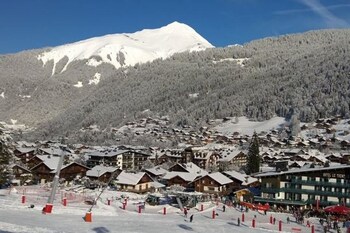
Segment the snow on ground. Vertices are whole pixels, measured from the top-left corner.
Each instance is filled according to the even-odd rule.
[[[92,222],[85,222],[83,218],[90,207],[82,201],[75,201],[80,198],[71,199],[67,194],[68,201],[67,206],[63,206],[59,201],[55,201],[52,214],[42,214],[42,208],[45,204],[49,193],[49,189],[37,187],[26,187],[25,192],[28,199],[23,205],[21,199],[24,189],[19,186],[16,191],[3,190],[0,193],[0,232],[12,233],[27,232],[53,233],[54,232],[93,232],[98,233],[121,232],[142,232],[146,233],[163,232],[203,232],[208,233],[229,232],[246,233],[269,232],[278,232],[278,221],[282,220],[282,232],[311,232],[311,228],[294,222],[294,218],[287,214],[281,213],[268,212],[267,215],[254,211],[245,212],[245,222],[242,221],[242,212],[232,207],[227,207],[224,213],[222,209],[222,203],[217,206],[213,202],[200,203],[194,208],[190,209],[186,218],[180,209],[168,205],[156,206],[151,206],[147,204],[138,214],[138,205],[144,201],[144,196],[130,193],[125,193],[108,190],[104,192],[97,204],[92,210]],[[89,192],[80,190],[76,195],[97,196],[99,192],[91,191]],[[315,226],[315,232],[323,232],[319,224],[317,219],[308,219]],[[125,211],[122,208],[125,195],[129,197]],[[277,220],[275,225],[269,223],[270,215]],[[256,221],[256,227],[252,228],[252,221],[254,217]],[[292,221],[289,225],[285,219],[289,216]],[[107,203],[107,198],[113,199],[110,206]],[[237,227],[237,219],[241,218],[241,225]],[[27,208],[34,202],[35,202],[35,208]],[[193,222],[189,222],[189,217],[193,214]],[[55,198],[59,200],[63,190]],[[200,211],[200,204],[204,205],[204,210]],[[212,216],[214,210],[217,214],[213,220]],[[162,214],[164,206],[166,209],[166,215]],[[345,232],[344,227],[341,232]]]
[[[89,85],[93,84],[97,85],[100,81],[101,75],[100,73],[95,73],[94,78],[88,81],[90,82],[88,83]]]
[[[214,64],[216,64],[220,62],[231,61],[231,62],[235,62],[242,67],[244,67],[244,64],[243,63],[251,58],[235,58],[237,59],[233,58],[224,58],[226,59],[222,59],[218,61],[213,61]]]
[[[78,83],[72,86],[79,88],[84,86],[83,85],[81,81],[78,81]]]
[[[229,135],[233,133],[234,132],[238,132],[241,134],[252,135],[255,131],[258,133],[262,131],[263,131],[267,132],[273,129],[278,129],[282,125],[286,123],[285,119],[281,117],[274,117],[270,119],[265,121],[259,122],[250,121],[248,118],[244,117],[239,117],[237,123],[235,119],[231,120],[223,123],[213,128],[215,130],[225,135]]]
[[[5,98],[4,92],[3,91],[0,95],[0,97]]]

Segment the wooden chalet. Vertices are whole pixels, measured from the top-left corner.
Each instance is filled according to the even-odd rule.
[[[124,171],[122,171],[118,176],[115,183],[117,184],[119,190],[124,191],[126,191],[138,193],[145,193],[151,190],[153,180],[152,179],[148,174],[144,172],[132,173],[128,173]]]
[[[14,155],[20,160],[22,164],[27,164],[29,160],[33,158],[35,156],[36,152],[36,148],[31,148],[19,147],[14,150]]]
[[[78,177],[81,177],[79,178],[86,176],[87,171],[91,168],[89,168],[81,164],[74,162],[71,163],[66,165],[61,168],[60,174],[60,178],[64,178],[67,181],[71,181]]]
[[[204,193],[213,194],[220,196],[224,196],[227,195],[232,192],[232,191],[235,187],[235,185],[231,179],[219,172],[209,174],[199,178],[194,181],[195,187],[195,191]]]
[[[99,165],[97,165],[90,170],[86,172],[86,176],[90,179],[93,180],[97,180],[101,182],[107,183],[110,179],[113,174],[115,178],[116,177],[123,171],[121,169],[114,167],[110,167]]]
[[[194,184],[192,182],[197,178],[202,176],[197,174],[186,172],[168,172],[161,179],[162,183],[169,187],[172,186],[180,186],[184,187],[188,189],[192,189],[194,188]]]

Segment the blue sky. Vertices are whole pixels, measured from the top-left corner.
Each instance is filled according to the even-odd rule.
[[[61,45],[93,37],[116,33],[130,33],[144,29],[158,28],[175,21],[187,24],[194,29],[216,47],[221,47],[237,43],[242,44],[255,39],[292,33],[302,32],[316,29],[337,28],[350,28],[350,0],[201,0],[1,0],[0,5],[0,54],[13,53],[23,50]]]

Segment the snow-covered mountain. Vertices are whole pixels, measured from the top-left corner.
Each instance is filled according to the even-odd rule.
[[[185,24],[177,22],[174,22],[158,29],[147,29],[133,33],[113,34],[89,39],[69,44],[56,47],[39,55],[38,59],[42,61],[44,65],[53,59],[53,67],[52,74],[56,73],[56,64],[65,57],[69,58],[60,72],[66,71],[68,65],[73,61],[87,59],[87,65],[93,66],[97,66],[103,63],[110,63],[116,68],[148,62],[160,58],[166,58],[176,53],[187,51],[198,51],[213,47],[210,43],[201,36],[192,28]]]

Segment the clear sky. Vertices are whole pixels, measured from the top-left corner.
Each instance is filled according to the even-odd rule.
[[[292,33],[301,32],[317,29],[334,28],[350,28],[350,0],[0,0],[0,54],[13,53],[23,50],[55,46],[73,42],[93,37],[117,33],[130,33],[144,29],[160,28],[174,21],[184,23],[190,26],[216,47],[221,47],[233,44],[242,44],[255,39]]]

